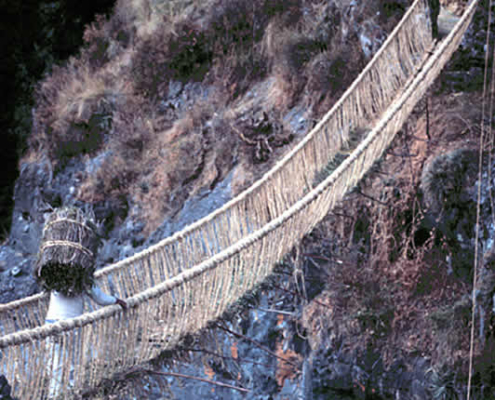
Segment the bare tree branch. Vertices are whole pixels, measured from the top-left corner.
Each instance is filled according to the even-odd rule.
[[[239,391],[245,393],[249,393],[251,390],[240,387],[235,386],[220,382],[213,381],[208,379],[192,376],[178,373],[170,372],[155,371],[148,369],[143,369],[143,371],[150,374],[154,374],[166,376],[171,376],[175,377],[195,380],[211,384],[218,386],[227,388]]]

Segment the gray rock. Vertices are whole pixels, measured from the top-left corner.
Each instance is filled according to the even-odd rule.
[[[187,200],[178,214],[171,218],[167,218],[155,232],[144,242],[144,247],[154,244],[202,218],[222,206],[232,198],[231,188],[232,172],[212,190],[204,190],[194,197]]]
[[[371,20],[367,20],[359,24],[356,28],[356,32],[360,41],[362,50],[368,60],[379,50],[386,38],[386,35],[382,28]]]
[[[14,250],[13,246],[4,245],[0,247],[0,263],[3,267],[4,272],[0,273],[0,303],[5,303],[37,293],[40,290],[30,272],[35,259],[35,256],[30,256]]]
[[[288,113],[284,116],[284,120],[290,124],[292,131],[301,136],[305,134],[309,130],[310,126],[310,121],[305,117],[306,109],[302,107],[295,107],[288,111]]]
[[[46,188],[52,180],[52,173],[49,161],[41,161],[36,163],[24,163],[21,167],[21,172],[15,186],[14,195],[14,201],[15,201],[10,234],[9,241],[16,249],[25,253],[33,254],[37,252],[42,226],[44,222],[43,211],[46,204],[43,199],[41,194]]]
[[[11,388],[7,380],[4,375],[0,375],[0,400],[14,400],[11,396]]]
[[[115,239],[112,239],[103,241],[103,245],[99,249],[97,257],[97,266],[101,266],[109,264],[113,262],[119,258],[119,247],[117,244]]]
[[[170,81],[169,84],[168,96],[169,98],[173,98],[179,95],[183,88],[183,84],[179,81]]]
[[[121,260],[126,258],[134,254],[135,252],[135,250],[133,246],[129,244],[127,244],[121,248],[119,258]]]

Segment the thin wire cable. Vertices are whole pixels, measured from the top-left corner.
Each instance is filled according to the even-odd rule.
[[[251,80],[254,80],[255,60],[254,62],[255,50],[255,17],[256,7],[255,0],[252,0],[252,14],[253,12],[252,21],[252,33],[251,54]],[[252,117],[252,121],[253,127],[254,129],[254,117],[255,119],[254,101],[251,107]],[[254,92],[253,95],[254,97]]]
[[[475,241],[474,269],[473,274],[473,279],[471,321],[470,343],[469,360],[468,386],[467,389],[467,400],[470,400],[473,364],[474,346],[475,317],[476,303],[477,275],[478,263],[479,237],[480,227],[479,229],[480,217],[481,199],[482,165],[483,155],[485,122],[484,119],[486,103],[486,93],[488,85],[488,67],[491,30],[491,19],[492,0],[489,1],[488,18],[488,24],[486,38],[485,63],[484,78],[482,102],[481,128],[479,150],[477,201],[476,216]]]
[[[489,195],[491,208],[492,222],[495,227],[495,212],[493,191],[492,182],[492,172],[491,168],[492,162],[492,155],[494,143],[493,137],[492,122],[493,117],[494,113],[494,106],[495,84],[495,46],[493,47],[492,68],[492,72],[490,94],[490,109],[489,114],[490,118],[488,135],[489,137],[488,165],[488,181]]]

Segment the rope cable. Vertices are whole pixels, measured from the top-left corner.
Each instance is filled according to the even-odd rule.
[[[482,167],[483,155],[485,123],[484,119],[486,103],[486,93],[488,85],[488,72],[489,50],[491,30],[491,16],[492,0],[489,1],[488,18],[488,24],[486,38],[484,76],[482,103],[481,123],[480,126],[481,130],[480,135],[479,151],[478,174],[477,202],[476,211],[475,242],[475,248],[473,272],[472,304],[469,359],[468,385],[467,390],[467,400],[470,400],[472,380],[473,370],[474,342],[475,321],[476,301],[476,293],[478,273],[478,259],[480,227],[479,226],[480,220],[481,198]]]
[[[492,180],[492,171],[491,169],[493,148],[494,144],[492,127],[492,123],[494,112],[495,79],[495,46],[493,47],[492,66],[492,72],[490,92],[490,107],[489,116],[490,118],[488,128],[489,143],[488,160],[488,183],[489,183],[488,187],[491,209],[492,210],[491,214],[492,218],[493,226],[495,226],[495,208],[494,203],[493,188],[491,184]],[[490,13],[491,15],[491,8]]]

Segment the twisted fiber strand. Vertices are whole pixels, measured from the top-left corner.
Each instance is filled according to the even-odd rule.
[[[478,289],[479,250],[480,225],[481,209],[481,182],[483,182],[483,157],[485,133],[485,122],[486,98],[488,87],[488,75],[491,31],[492,11],[492,0],[490,0],[488,6],[488,14],[489,14],[487,26],[485,50],[484,77],[482,101],[479,147],[478,162],[478,180],[476,210],[476,217],[474,247],[473,274],[473,281],[471,295],[472,304],[471,309],[470,348],[469,353],[468,379],[467,388],[467,400],[471,400],[471,389],[473,374],[475,331],[475,318],[477,301],[476,300]],[[494,72],[492,71],[490,115],[492,110],[493,92],[493,80]],[[495,52],[493,60],[495,61]],[[490,131],[491,129],[491,120],[490,122]]]
[[[307,163],[303,153],[309,149],[308,143],[315,142],[316,135],[322,131],[327,148],[332,147],[329,138],[328,129],[325,125],[333,118],[342,127],[348,117],[346,110],[342,106],[348,101],[360,103],[359,99],[370,98],[376,102],[377,98],[373,95],[372,88],[366,88],[370,95],[359,93],[353,97],[351,95],[360,90],[366,92],[360,85],[367,75],[376,75],[377,78],[387,74],[381,74],[373,70],[374,66],[381,69],[390,68],[391,63],[383,56],[388,48],[392,46],[402,47],[404,53],[407,46],[398,46],[394,41],[400,38],[398,32],[402,29],[407,32],[404,27],[413,17],[413,12],[422,7],[421,0],[416,0],[406,13],[401,21],[380,49],[336,105],[326,115],[320,122],[295,148],[276,164],[274,168],[252,186],[234,199],[208,216],[187,227],[182,231],[150,247],[142,252],[96,272],[96,277],[102,277],[106,274],[130,264],[140,259],[145,258],[165,245],[183,240],[191,232],[205,225],[219,215],[230,209],[253,192],[289,162],[296,154],[303,154],[302,162],[305,166],[304,170],[311,170],[310,166],[315,166],[315,162]],[[34,296],[10,304],[14,307],[19,307],[23,302],[27,304],[35,300]],[[398,65],[398,58],[399,50],[387,55],[397,60],[391,64]],[[379,89],[384,86],[384,82],[380,79],[380,85],[373,85]],[[0,305],[0,312],[9,307]],[[403,57],[402,62],[406,60],[411,57]],[[295,193],[294,187],[288,193]],[[305,176],[305,186],[309,186]],[[339,149],[331,149],[334,153]]]
[[[64,219],[59,219],[51,221],[45,223],[44,227],[42,231],[43,236],[47,229],[53,225],[57,224],[61,222],[69,222],[73,224],[76,224],[82,227],[91,232],[95,231],[85,223],[84,222],[69,218],[62,218]]]
[[[43,252],[44,249],[51,247],[61,246],[64,247],[71,247],[79,250],[87,254],[91,257],[95,256],[94,255],[92,251],[78,243],[77,242],[61,240],[50,240],[52,241],[47,241],[43,243],[40,247],[40,252]]]
[[[47,301],[48,297],[46,292],[42,292],[26,297],[7,303],[0,304],[0,315],[8,311],[16,309],[39,301],[43,301],[43,300]],[[3,321],[3,315],[2,318]]]

